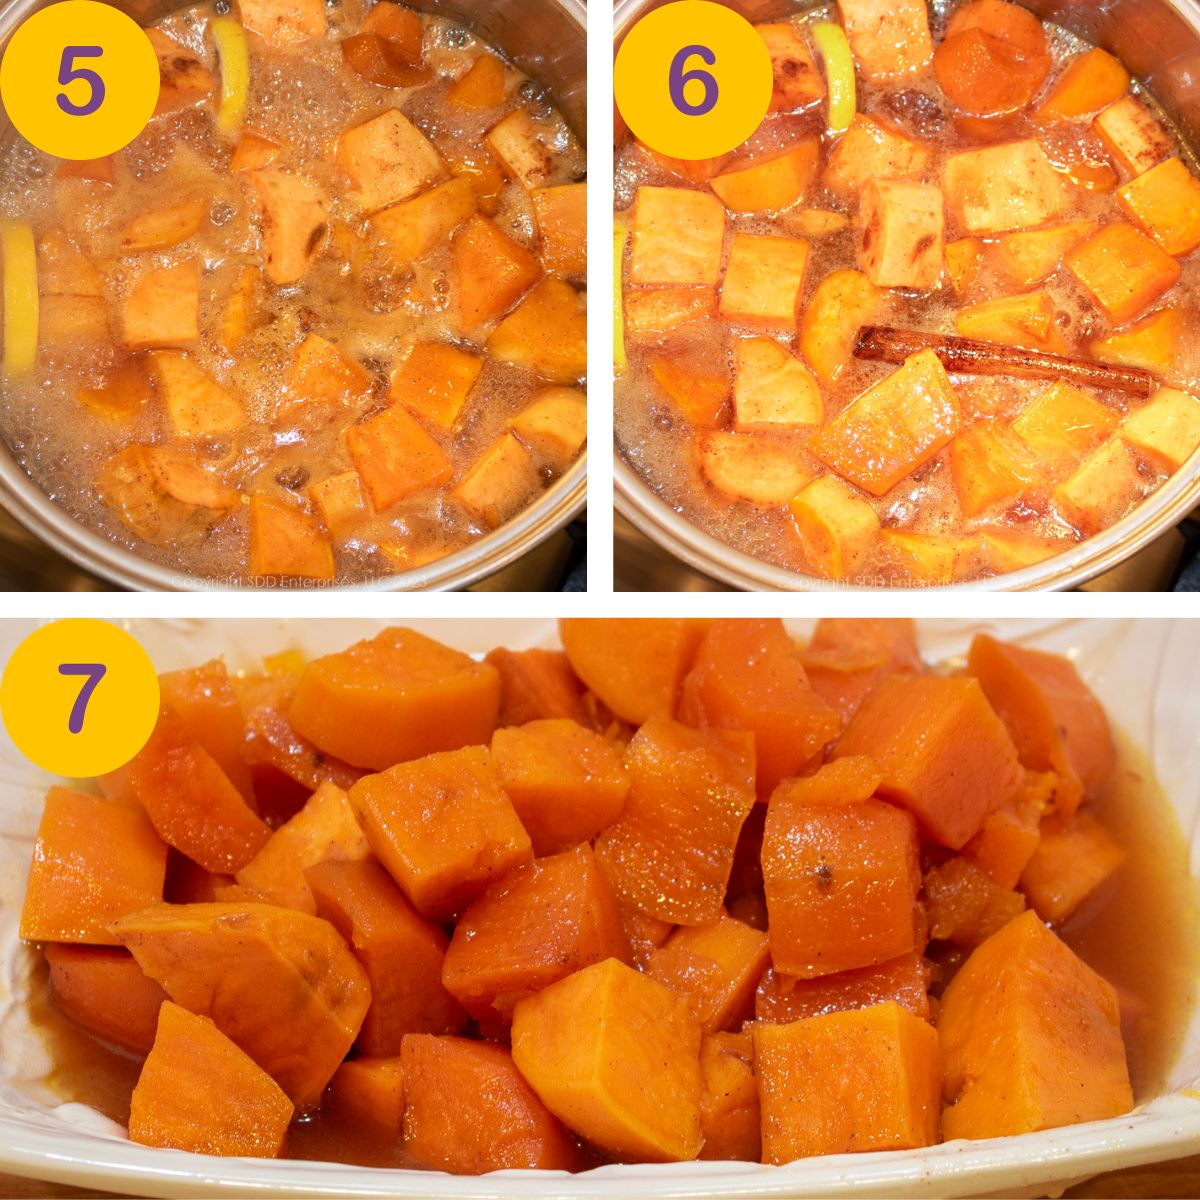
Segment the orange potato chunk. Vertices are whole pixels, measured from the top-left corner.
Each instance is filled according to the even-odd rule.
[[[802,200],[813,183],[819,163],[819,141],[815,138],[809,138],[782,152],[735,161],[711,179],[710,185],[728,211],[746,213],[783,211]]]
[[[646,289],[633,287],[626,290],[624,297],[624,312],[626,332],[632,337],[653,337],[673,332],[715,315],[716,309],[716,293],[713,287],[658,287]]]
[[[839,10],[854,57],[856,66],[866,79],[874,81],[919,74],[928,70],[932,63],[933,49],[925,0],[839,0]]]
[[[799,344],[806,360],[822,383],[833,383],[851,360],[853,347],[860,327],[878,321],[888,309],[888,294],[876,286],[862,273],[848,268],[832,272],[819,282],[802,313],[799,328]]]
[[[964,306],[955,313],[954,321],[956,332],[965,337],[1020,346],[1053,353],[1065,353],[1068,349],[1058,322],[1059,313],[1051,293],[1041,291],[1012,296],[1005,296]]]
[[[1048,386],[1014,419],[1011,429],[1037,453],[1039,469],[1053,478],[1059,477],[1081,461],[1084,456],[1103,442],[1116,426],[1115,414],[1084,391],[1060,380]]]
[[[452,464],[440,445],[402,405],[393,404],[378,415],[350,428],[347,433],[347,450],[364,488],[376,510],[380,512],[419,492],[446,484],[453,478]]]
[[[1157,242],[1168,254],[1179,257],[1189,254],[1200,245],[1200,183],[1180,158],[1172,157],[1149,169],[1117,190],[1118,203],[1134,223]]]
[[[350,197],[363,212],[374,212],[390,204],[406,199],[447,176],[447,166],[438,151],[415,124],[397,108],[391,108],[343,132],[336,141],[334,163],[351,180]]]
[[[586,299],[583,294],[561,279],[548,277],[538,282],[510,313],[502,320],[486,341],[487,349],[494,358],[529,370],[538,377],[552,383],[567,385],[581,382],[587,371]]]
[[[336,577],[332,545],[320,522],[295,504],[258,493],[250,499],[250,544],[249,573],[257,579],[278,578],[298,578],[331,581]]]
[[[1177,469],[1192,455],[1200,444],[1200,401],[1188,393],[1172,388],[1160,388],[1148,402],[1128,415],[1121,425],[1121,437],[1123,441],[1165,463],[1172,470]]]
[[[1018,288],[1031,288],[1057,271],[1065,254],[1096,231],[1096,223],[1091,221],[1074,221],[1037,230],[1023,230],[1002,235],[995,243],[993,252],[995,261],[1007,278]]]
[[[770,968],[764,973],[755,992],[755,1022],[784,1024],[832,1012],[867,1008],[888,1001],[894,1001],[923,1020],[929,1020],[931,1008],[929,998],[930,966],[919,952],[912,952],[880,963],[833,974],[804,979],[785,975]]]
[[[468,219],[454,236],[451,246],[451,283],[455,318],[460,332],[469,333],[501,317],[542,276],[542,269],[534,255],[500,230],[496,224],[485,217],[477,215]]]
[[[320,0],[239,0],[238,11],[246,28],[259,35],[271,45],[281,47],[307,42],[322,37],[326,31],[326,10]]]
[[[737,231],[733,235],[718,305],[718,314],[735,324],[791,330],[795,327],[809,251],[808,243],[801,239]]]
[[[806,107],[825,96],[824,82],[810,49],[802,26],[791,20],[755,25],[756,30],[766,45],[771,59],[773,79],[773,86],[769,112],[793,112]]]
[[[251,190],[258,215],[264,253],[263,267],[269,279],[279,285],[294,284],[304,277],[318,254],[328,229],[329,197],[321,186],[312,180],[281,168],[267,167],[246,172],[244,177]]]
[[[715,285],[719,280],[725,224],[725,209],[715,196],[686,188],[640,187],[635,203],[629,275],[632,284]]]
[[[700,1123],[703,1145],[700,1154],[701,1160],[758,1162],[761,1157],[760,1115],[758,1091],[752,1060],[752,1046],[748,1051],[743,1048],[744,1035],[716,1034],[703,1037],[700,1055],[702,1090],[700,1102]]]
[[[734,393],[735,425],[739,429],[776,425],[820,425],[824,412],[820,387],[816,379],[802,362],[771,337],[738,338],[735,344],[735,370]]]
[[[944,264],[944,231],[943,198],[940,188],[928,184],[872,179],[867,184],[862,196],[861,235],[859,257],[863,271],[876,287],[927,291],[937,286],[942,277]]]
[[[797,535],[815,572],[829,579],[843,579],[856,570],[877,543],[880,531],[879,517],[869,503],[854,489],[831,473],[812,480],[788,504]]]
[[[1171,137],[1141,100],[1131,94],[1126,94],[1098,114],[1092,123],[1092,128],[1118,166],[1128,175],[1137,176],[1149,170],[1168,156],[1171,151]]]
[[[1085,536],[1089,536],[1112,524],[1126,514],[1147,492],[1147,482],[1139,470],[1137,461],[1129,446],[1119,437],[1112,437],[1086,458],[1074,473],[1055,488],[1051,497],[1054,506],[1063,517]]]
[[[1067,184],[1053,167],[1040,143],[1033,138],[956,153],[946,161],[944,184],[948,208],[971,234],[991,234],[1046,224],[1061,214],[1068,204]]]
[[[831,150],[822,177],[823,184],[842,200],[855,202],[870,179],[917,180],[924,174],[930,158],[930,150],[922,143],[911,138],[891,125],[870,115],[856,112],[847,131]]]
[[[402,404],[412,412],[447,430],[454,427],[483,368],[483,358],[448,343],[422,342],[414,345],[407,358],[392,374],[388,397],[391,402]]]
[[[506,71],[503,62],[494,54],[484,52],[472,63],[470,67],[450,88],[445,95],[447,103],[466,108],[483,108],[496,107],[503,103],[506,91]]]
[[[1112,321],[1121,324],[1134,319],[1178,282],[1181,272],[1180,264],[1149,238],[1127,223],[1117,222],[1103,227],[1100,231],[1068,253],[1064,261],[1070,271]]]
[[[987,815],[979,831],[963,848],[962,857],[975,864],[990,878],[1004,888],[1014,888],[1040,840],[1040,820],[1057,786],[1057,777],[1050,772],[1027,772],[1015,797]]]
[[[1179,360],[1189,331],[1188,318],[1177,309],[1164,308],[1145,317],[1131,325],[1089,343],[1087,349],[1092,356],[1101,362],[1141,367],[1159,376],[1168,375]]]
[[[199,270],[196,260],[188,259],[171,266],[153,266],[146,269],[125,297],[122,307],[122,341],[132,350],[157,347],[190,346],[199,340]]]
[[[1083,809],[1067,820],[1053,814],[1042,822],[1039,841],[1020,877],[1020,887],[1039,916],[1051,924],[1059,925],[1068,920],[1119,871],[1126,857],[1124,850],[1089,809]]]
[[[362,1057],[345,1061],[334,1074],[322,1102],[322,1113],[330,1115],[340,1126],[360,1133],[364,1131],[392,1145],[399,1144],[403,1135],[404,1093],[401,1059],[398,1055],[384,1058]]]
[[[562,473],[574,460],[587,440],[587,395],[580,389],[561,387],[549,387],[538,392],[530,403],[509,421],[509,427],[545,466]]]
[[[914,624],[908,619],[868,618],[824,618],[818,621],[809,645],[800,652],[810,684],[819,695],[848,721],[872,688],[884,677],[891,674],[920,672],[922,668]]]
[[[1039,478],[1039,466],[1030,447],[1005,424],[986,420],[968,428],[949,445],[948,458],[960,509],[964,516],[972,517],[994,506],[1011,503]]]
[[[373,214],[369,219],[369,226],[382,240],[390,257],[400,266],[411,265],[434,249],[477,210],[476,194],[470,179],[464,176],[456,176],[410,199],[393,204]]]
[[[1103,49],[1094,48],[1071,58],[1037,110],[1037,118],[1046,121],[1072,121],[1104,108],[1120,99],[1129,90],[1129,76],[1121,62]]]
[[[530,197],[541,242],[542,263],[547,270],[570,279],[583,280],[586,275],[586,184],[578,183],[534,189]]]
[[[449,495],[486,527],[494,529],[520,512],[545,485],[530,452],[510,431],[501,435],[476,461]]]

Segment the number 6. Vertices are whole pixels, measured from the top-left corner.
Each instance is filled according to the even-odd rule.
[[[98,58],[103,54],[103,48],[98,46],[66,46],[63,50],[58,77],[59,84],[65,86],[76,80],[82,80],[89,85],[90,92],[89,99],[82,105],[77,105],[63,92],[56,97],[59,108],[68,115],[81,116],[91,115],[99,108],[105,97],[105,85],[99,74],[87,67],[76,67],[73,62],[77,58]]]
[[[672,102],[683,114],[697,116],[705,115],[715,107],[718,99],[718,85],[714,76],[698,67],[688,71],[683,70],[688,60],[693,54],[710,67],[716,63],[715,53],[702,45],[689,45],[682,48],[672,60],[669,73],[669,91]],[[694,105],[688,102],[684,93],[685,85],[692,80],[700,80],[704,89],[704,95],[701,101]]]

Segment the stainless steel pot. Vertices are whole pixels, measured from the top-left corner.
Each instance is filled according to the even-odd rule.
[[[520,68],[547,87],[577,136],[586,140],[586,10],[582,0],[406,0],[419,9],[454,18],[509,55]],[[141,590],[209,590],[217,585],[147,560],[87,528],[50,500],[23,470],[7,446],[0,442],[0,503],[29,530],[71,561],[117,584]],[[581,513],[586,502],[586,460],[583,456],[536,501],[514,519],[456,553],[426,565],[361,587],[376,591],[457,589],[469,586],[506,567]],[[0,5],[0,47],[5,46],[18,24],[51,0],[10,0]],[[159,0],[121,0],[115,5],[144,25],[185,4]],[[6,116],[0,112],[0,147],[17,136]]]
[[[1042,18],[1057,23],[1118,56],[1165,109],[1191,144],[1200,146],[1200,4],[1193,0],[1058,0],[1020,0]],[[1160,489],[1120,522],[1064,553],[1029,568],[988,579],[951,586],[955,590],[1059,590],[1074,587],[1115,567],[1179,522],[1200,503],[1200,451]],[[659,497],[617,453],[613,489],[617,510],[644,534],[696,570],[743,590],[847,590],[847,586],[759,561],[702,532]],[[799,6],[786,0],[721,0],[753,21],[771,20],[796,11]],[[668,0],[620,0],[614,11],[617,43],[638,18]]]

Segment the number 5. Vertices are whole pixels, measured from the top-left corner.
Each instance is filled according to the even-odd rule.
[[[66,676],[86,676],[87,678],[78,695],[69,715],[68,726],[70,732],[75,735],[81,732],[87,706],[98,684],[106,673],[106,665],[91,663],[69,663],[58,666],[59,674]]]
[[[86,116],[95,112],[105,99],[105,86],[103,80],[97,72],[87,67],[76,67],[73,62],[77,58],[98,58],[103,54],[103,48],[98,46],[66,46],[63,50],[57,82],[64,87],[76,80],[83,80],[89,85],[90,95],[86,103],[77,106],[65,93],[60,93],[56,98],[59,108],[69,115]]]

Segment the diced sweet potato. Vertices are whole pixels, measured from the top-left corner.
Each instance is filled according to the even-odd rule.
[[[342,1127],[361,1133],[366,1132],[390,1145],[397,1145],[403,1137],[404,1085],[402,1064],[399,1056],[385,1057],[362,1057],[345,1061],[335,1073],[322,1100],[322,1115],[329,1115]]]
[[[146,1145],[221,1156],[271,1158],[281,1156],[294,1104],[274,1080],[208,1018],[167,1001],[161,1007],[155,1039],[131,1098],[129,1140]]]
[[[42,357],[76,359],[88,356],[91,351],[109,343],[110,337],[107,310],[104,300],[100,296],[45,295],[39,300],[37,332],[39,351]],[[156,327],[146,335],[154,337],[161,327]],[[135,322],[142,320],[140,314],[134,314]],[[143,326],[135,325],[135,336]]]
[[[849,756],[824,763],[812,775],[798,775],[782,780],[771,793],[771,800],[778,798],[780,804],[798,805],[804,807],[861,803],[872,798],[882,778],[882,771],[871,758]]]
[[[755,987],[769,960],[768,936],[722,911],[714,924],[680,927],[666,939],[663,945],[650,953],[645,970],[648,975],[669,987],[683,997],[706,1033],[712,1033],[738,1026],[750,1015]]]
[[[301,1112],[313,1107],[355,1039],[371,999],[367,977],[339,935],[325,920],[274,905],[216,903],[155,906],[120,919],[112,932],[132,952],[145,973],[163,986],[174,1002],[197,1014],[210,1017],[220,1030],[274,1078]]]
[[[356,471],[351,470],[337,473],[309,486],[308,495],[327,532],[335,539],[344,537],[368,511],[362,490],[360,477]]]
[[[188,259],[172,266],[152,266],[145,270],[124,299],[121,317],[123,343],[131,349],[178,346],[185,347],[193,344],[199,339],[199,273],[197,261]]]
[[[1012,502],[1041,476],[1032,449],[1005,424],[986,420],[968,428],[951,443],[947,454],[961,513],[970,518],[991,507]]]
[[[317,913],[316,903],[305,877],[307,869],[328,860],[361,861],[369,855],[369,848],[344,790],[326,780],[312,795],[298,813],[275,831],[269,840],[251,861],[235,873],[236,883],[261,900],[310,913]]]
[[[848,229],[850,225],[849,215],[835,211],[816,208],[804,208],[783,215],[780,222],[782,229],[806,238],[816,238],[829,237]]]
[[[549,1109],[575,1131],[617,1159],[638,1162],[694,1159],[701,1150],[699,1109],[702,1086],[699,1062],[701,1031],[685,1002],[659,983],[611,958],[571,975],[516,1005],[512,1034],[513,1061]]]
[[[1116,426],[1115,414],[1086,392],[1060,380],[1050,385],[1027,406],[1012,423],[1012,430],[1036,452],[1043,477],[1048,473],[1051,478],[1060,477],[1105,440]]]
[[[915,530],[884,528],[880,536],[880,546],[885,556],[897,566],[905,579],[918,586],[945,585],[969,573],[971,561],[978,555],[979,544],[973,535],[959,536],[948,533],[923,533]]]
[[[1083,461],[1073,475],[1057,486],[1052,493],[1052,502],[1062,516],[1086,537],[1110,525],[1123,516],[1147,493],[1147,482],[1138,469],[1138,464],[1128,445],[1119,437],[1112,437]]]
[[[410,199],[393,204],[373,214],[369,220],[370,227],[383,241],[390,257],[399,265],[408,266],[435,248],[461,224],[476,212],[477,204],[475,191],[468,177],[458,176],[433,187]]]
[[[824,412],[820,386],[804,364],[772,337],[739,338],[735,344],[734,406],[736,426],[739,430],[762,425],[820,425]]]
[[[140,809],[53,786],[46,796],[20,918],[20,934],[27,942],[82,942],[98,946],[115,946],[119,941],[108,931],[115,919],[162,899],[162,885],[167,873],[167,850]]]
[[[196,105],[213,93],[214,76],[194,52],[158,29],[151,28],[144,31],[159,61],[159,91],[154,111],[156,116]],[[111,182],[111,162],[108,182]]]
[[[825,618],[818,621],[809,645],[800,653],[810,684],[819,695],[848,721],[872,688],[889,674],[920,672],[922,668],[913,622],[907,619],[863,618]]]
[[[1126,858],[1125,852],[1090,810],[1083,809],[1067,820],[1054,814],[1042,822],[1039,841],[1020,878],[1020,887],[1040,917],[1051,924],[1060,925],[1071,917],[1116,874]]]
[[[523,725],[537,720],[562,718],[580,722],[584,717],[584,687],[575,674],[564,652],[536,648],[517,652],[499,647],[489,652],[484,661],[496,668],[500,678],[500,701],[497,725],[502,727]]]
[[[727,209],[738,213],[777,212],[789,208],[803,199],[814,181],[819,161],[819,139],[809,138],[782,152],[735,161],[712,178],[709,184]]]
[[[1068,348],[1058,322],[1059,313],[1052,295],[1044,290],[993,299],[963,306],[954,315],[955,329],[961,336],[1055,353],[1065,353]]]
[[[931,939],[947,941],[957,946],[973,949],[1025,910],[1025,899],[1020,893],[998,884],[978,866],[964,857],[956,856],[932,867],[925,875],[924,900]]]
[[[322,246],[328,227],[329,198],[321,186],[308,178],[280,168],[268,167],[245,172],[244,177],[250,189],[257,211],[264,253],[263,266],[268,278],[280,286],[294,284],[304,277]]]
[[[491,758],[503,788],[532,841],[535,855],[555,854],[581,842],[588,842],[620,815],[630,785],[618,751],[610,741],[570,718],[534,720],[526,724],[496,729],[491,742]]]
[[[655,287],[626,289],[624,296],[624,315],[626,332],[633,337],[648,337],[665,335],[716,314],[716,295],[713,287]]]
[[[442,921],[467,907],[496,879],[531,858],[531,843],[493,769],[486,748],[472,746],[399,764],[380,774],[367,776],[351,788],[350,797],[373,851],[422,916]],[[443,735],[462,736],[451,728]]]
[[[262,270],[256,264],[247,264],[239,272],[226,300],[221,316],[218,336],[221,345],[226,352],[232,355],[238,350],[243,340],[257,322],[257,298],[262,277]]]
[[[196,197],[156,210],[140,214],[126,225],[122,234],[120,247],[123,253],[135,253],[168,248],[188,239],[198,232],[205,220],[208,209],[207,197]]]
[[[811,473],[799,459],[792,444],[772,438],[768,434],[714,431],[703,434],[699,443],[700,466],[705,477],[712,486],[729,497],[768,507],[785,505],[811,481]]]
[[[182,719],[165,706],[148,741],[127,767],[128,790],[145,811],[161,839],[211,872],[233,872],[247,864],[265,845],[271,832],[248,804],[208,751],[189,733]]]
[[[387,873],[375,861],[326,858],[305,870],[304,876],[316,914],[334,926],[353,950],[369,981],[371,1001],[356,1041],[361,1052],[374,1056],[399,1055],[403,1036],[413,1033],[456,1033],[463,1028],[467,1017],[441,982],[448,944],[443,930],[419,917]]]
[[[516,1003],[576,971],[609,958],[629,961],[630,953],[616,898],[608,879],[598,865],[587,844],[521,866],[490,887],[459,919],[448,951],[442,978],[447,989],[475,1019],[510,1023]]]
[[[997,239],[993,251],[994,259],[1006,278],[1019,288],[1032,288],[1057,270],[1067,252],[1095,232],[1096,224],[1091,221],[1074,221],[1037,230],[1024,230],[1006,234]]]
[[[577,457],[587,438],[587,404],[585,392],[578,389],[558,386],[546,388],[536,394],[533,400],[509,422],[509,427],[530,450],[541,465],[557,472],[563,472]]]
[[[855,270],[843,269],[832,272],[818,284],[803,311],[799,327],[800,346],[807,361],[822,383],[832,383],[851,359],[852,349],[860,327],[875,322],[886,312],[889,302],[887,293],[878,288],[863,274]]]
[[[1002,888],[1014,888],[1038,844],[1041,818],[1054,793],[1058,778],[1051,772],[1027,772],[1015,797],[986,816],[979,832],[963,847],[962,856],[976,865]]]
[[[876,117],[857,112],[848,129],[831,151],[822,178],[824,185],[841,199],[850,202],[856,201],[868,181],[872,179],[917,180],[924,174],[931,153],[926,146]]]
[[[123,949],[55,943],[48,943],[45,950],[55,1002],[70,1020],[102,1041],[128,1050],[139,1056],[148,1054],[154,1041],[160,1005],[168,998],[160,985],[146,976],[131,955]]]
[[[189,357],[177,352],[156,351],[149,356],[157,392],[162,401],[172,433],[179,438],[216,438],[236,432],[247,424],[246,412],[240,399],[213,379]]]
[[[457,324],[462,331],[469,332],[500,317],[538,280],[543,272],[534,255],[509,237],[487,218],[476,215],[468,219],[453,239],[451,275]]]
[[[362,767],[378,770],[435,752],[488,742],[495,727],[500,681],[494,668],[408,629],[392,628],[340,652],[315,659],[304,670],[291,705],[290,718],[297,731],[314,742],[321,750]]]
[[[861,203],[860,265],[869,280],[878,287],[926,291],[936,287],[942,277],[944,261],[943,240],[944,223],[942,194],[940,188],[928,184],[872,179],[866,184]]]
[[[772,95],[768,111],[772,113],[794,112],[806,107],[825,96],[824,83],[809,46],[802,26],[795,22],[787,20],[756,25],[756,30],[766,45],[771,59],[773,82]]]
[[[388,43],[394,53],[403,61],[409,63],[419,63],[423,58],[424,24],[419,12],[392,0],[374,0],[359,26],[360,32],[377,35]]]
[[[538,1096],[505,1048],[459,1038],[411,1035],[405,1039],[400,1061],[405,1088],[404,1145],[405,1154],[422,1167],[475,1176],[495,1170],[525,1168],[573,1170],[583,1166],[582,1156],[572,1138]],[[446,1103],[450,1095],[461,1095],[462,1102]]]
[[[281,147],[277,142],[251,129],[243,129],[233,152],[230,163],[230,170],[235,173],[248,170],[255,170],[272,165],[278,158],[281,152]]]
[[[876,964],[834,974],[805,979],[784,975],[772,969],[765,971],[757,987],[755,1003],[755,1020],[760,1023],[784,1024],[832,1012],[866,1008],[888,1001],[894,1001],[923,1020],[930,1018],[929,988],[930,967],[920,953],[913,952]]]
[[[958,850],[977,832],[985,815],[1012,797],[1020,782],[1020,768],[1013,742],[976,679],[895,675],[882,680],[863,703],[838,742],[834,755],[870,755],[885,772],[878,794],[914,813],[927,839]]]
[[[630,281],[635,284],[715,285],[719,279],[725,226],[725,209],[715,196],[687,188],[640,187],[635,204],[630,263]]]
[[[485,52],[479,55],[464,74],[454,82],[446,94],[446,103],[465,108],[485,108],[496,107],[503,103],[507,89],[505,64],[494,54]]]
[[[705,924],[716,919],[722,907],[740,827],[755,802],[753,734],[721,730],[694,730],[662,716],[650,717],[630,742],[625,761],[631,785],[621,816],[597,837],[596,850],[619,894],[645,912],[660,919],[689,924]]]
[[[1027,531],[994,528],[980,530],[981,553],[985,561],[998,573],[1017,571],[1043,561],[1069,548],[1073,541],[1064,537],[1044,538],[1030,535]]]
[[[586,275],[586,184],[579,183],[535,189],[530,196],[540,239],[542,260],[546,270],[572,279],[583,280]]]
[[[757,1084],[752,1063],[752,1047],[748,1055],[732,1040],[743,1035],[718,1034],[705,1036],[702,1041],[700,1055],[702,1090],[700,1102],[700,1126],[703,1143],[699,1158],[717,1161],[741,1160],[758,1163],[761,1156],[760,1114]]]
[[[1067,187],[1037,140],[1028,139],[954,154],[946,162],[944,186],[949,209],[971,234],[990,234],[1046,224],[1062,213],[1068,202]]]
[[[52,228],[39,236],[36,243],[38,293],[43,297],[53,295],[87,296],[102,297],[104,293],[104,280],[94,261],[80,250],[65,232]]]
[[[487,340],[487,349],[494,358],[525,369],[548,382],[566,385],[580,383],[587,369],[586,302],[584,294],[562,280],[552,276],[537,282],[515,309],[502,320]]]
[[[868,80],[883,80],[925,72],[931,64],[933,51],[927,10],[923,0],[902,0],[898,3],[885,3],[880,0],[840,0],[838,6],[858,69]]]
[[[520,512],[543,487],[544,482],[529,451],[510,431],[501,435],[477,460],[450,493],[450,497],[467,510],[487,528],[494,529]]]
[[[1068,253],[1064,261],[1070,271],[1114,323],[1121,324],[1134,319],[1177,282],[1181,273],[1180,264],[1149,238],[1127,223],[1117,222],[1107,226]]]
[[[249,509],[250,536],[249,553],[249,572],[256,578],[298,578],[331,581],[336,577],[332,543],[318,520],[295,504],[260,493],[251,497]]]
[[[1098,114],[1092,123],[1092,128],[1121,170],[1131,176],[1137,176],[1155,166],[1170,154],[1172,147],[1170,135],[1137,96],[1126,94]]]
[[[790,513],[799,539],[813,570],[831,579],[844,579],[857,568],[877,541],[880,529],[879,519],[874,509],[859,493],[834,475],[823,475],[815,479],[796,494],[789,504]]]
[[[719,315],[738,325],[762,326],[792,330],[795,326],[809,249],[807,243],[801,239],[737,231],[733,235],[718,306]]]
[[[1056,810],[1067,817],[1074,813],[1084,798],[1100,796],[1111,778],[1116,762],[1115,746],[1105,711],[1068,659],[979,634],[972,641],[967,670],[978,680],[989,702],[1007,728],[1023,765],[1033,772],[1053,772],[1056,778],[1054,798]]]
[[[388,394],[389,401],[402,404],[415,414],[433,422],[444,429],[453,428],[483,368],[483,358],[450,344],[434,342],[422,342],[414,345],[407,358],[393,373]]]
[[[909,357],[901,367],[860,394],[837,418],[827,424],[809,445],[815,455],[849,481],[876,496],[881,496],[944,448],[958,432],[960,420],[956,394],[937,355],[929,349]]]
[[[921,1147],[937,1141],[941,1072],[938,1036],[932,1026],[891,1000],[868,1008],[829,1013],[788,1024],[756,1024],[753,1032],[755,1065],[760,1090],[764,1161],[779,1164],[812,1155]]]
[[[576,674],[617,716],[639,726],[654,715],[674,715],[681,683],[691,665],[708,622],[696,619],[635,619],[561,618],[558,626],[563,648]]]
[[[1173,388],[1163,387],[1146,404],[1128,414],[1121,426],[1121,437],[1123,441],[1165,463],[1172,470],[1178,469],[1200,446],[1200,401],[1190,394]]]
[[[401,404],[393,404],[377,415],[347,430],[346,444],[351,460],[375,509],[381,511],[419,492],[448,483],[453,475],[453,467],[441,446]]]
[[[1128,1111],[1133,1105],[1115,990],[1042,924],[1035,912],[1027,911],[976,949],[945,990],[938,1024],[945,1072],[943,1131],[945,1138],[1002,1136],[1115,1116]]]
[[[504,168],[505,172],[527,190],[570,181],[575,175],[571,162],[579,155],[574,135],[559,114],[553,111],[544,119],[535,119],[527,107],[521,106],[504,117],[487,132],[485,141],[488,148]]]
[[[1180,158],[1172,157],[1151,168],[1119,188],[1117,194],[1118,203],[1134,223],[1153,238],[1169,255],[1184,256],[1200,246],[1200,183]]]
[[[391,108],[343,132],[337,140],[334,155],[334,163],[350,181],[350,198],[362,211],[370,213],[407,198],[444,178],[449,170],[438,151],[415,124],[397,108]]]
[[[1071,58],[1037,110],[1037,118],[1047,121],[1072,121],[1113,104],[1127,92],[1130,82],[1128,73],[1120,61],[1103,49],[1094,48]]]
[[[984,246],[981,240],[975,237],[965,237],[945,244],[946,268],[955,292],[960,294],[968,290],[975,280],[984,260]]]
[[[757,786],[761,795],[768,796],[781,779],[800,773],[840,730],[840,719],[810,688],[797,649],[779,619],[724,619],[711,624],[698,647],[692,668],[682,684],[678,719],[692,726],[748,732],[754,735]]]
[[[239,0],[239,13],[246,28],[258,34],[273,46],[287,46],[310,41],[322,37],[326,31],[326,12],[321,0]]]
[[[715,365],[707,358],[701,358],[697,355],[663,352],[651,355],[647,360],[653,380],[693,426],[708,428],[725,425],[727,401],[730,393],[730,381],[727,365],[723,363]]]
[[[1164,308],[1104,338],[1091,341],[1087,348],[1089,353],[1100,362],[1141,367],[1161,377],[1168,374],[1179,360],[1185,340],[1189,332],[1189,321],[1179,309]]]

